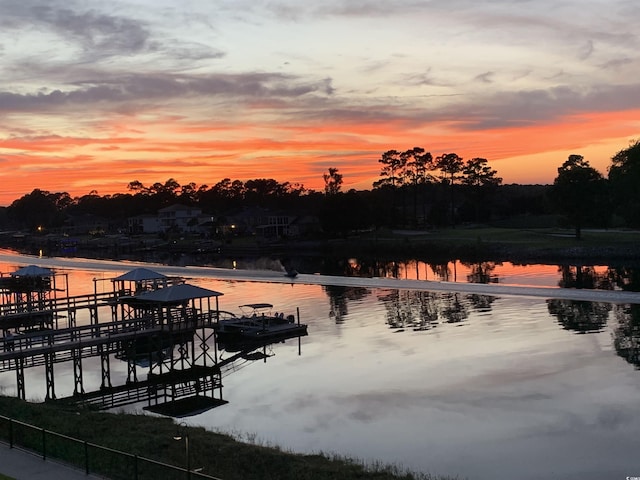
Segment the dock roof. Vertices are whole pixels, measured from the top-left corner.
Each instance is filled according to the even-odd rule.
[[[147,292],[132,297],[133,302],[142,302],[166,304],[174,304],[198,298],[205,298],[221,296],[223,293],[188,284],[180,284],[178,285],[170,286]]]
[[[11,276],[18,277],[24,276],[33,277],[49,277],[54,275],[52,270],[34,265],[30,265],[21,268],[12,273],[11,272]]]
[[[117,281],[139,281],[159,279],[167,278],[166,275],[159,273],[147,268],[141,267],[132,270],[117,277],[112,280]]]

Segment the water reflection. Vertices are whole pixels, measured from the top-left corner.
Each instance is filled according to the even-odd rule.
[[[261,441],[302,453],[333,452],[367,460],[393,463],[415,470],[478,480],[513,478],[525,480],[625,478],[637,464],[637,435],[640,425],[636,412],[640,386],[637,370],[640,366],[640,306],[549,301],[517,296],[505,297],[356,287],[276,284],[208,279],[197,280],[198,284],[225,293],[221,305],[226,309],[252,299],[266,299],[285,308],[300,306],[303,321],[309,324],[310,336],[302,338],[303,353],[300,357],[297,340],[248,353],[220,352],[224,360],[232,359],[223,385],[232,402],[191,418],[192,424],[226,432],[250,432]],[[479,281],[499,277],[501,281],[513,281],[501,264],[464,267],[461,263],[437,266],[441,274],[469,281],[473,268]],[[85,364],[85,387],[100,388],[100,360]],[[112,377],[126,383],[127,362],[113,362]],[[59,367],[57,379],[73,388],[73,369]],[[34,368],[26,383],[42,384],[46,372]],[[100,272],[72,272],[74,290],[79,278],[91,278]],[[14,372],[0,373],[0,385],[14,385]],[[558,266],[549,266],[555,284],[559,281]],[[527,282],[537,280],[540,271],[532,268]],[[584,272],[569,272],[569,277],[584,277]],[[622,283],[634,281],[624,273]],[[623,288],[613,276],[614,288]]]
[[[616,308],[616,320],[617,324],[613,333],[613,341],[614,347],[618,355],[623,358],[637,369],[640,369],[640,305],[626,305]]]
[[[331,286],[322,287],[329,299],[330,308],[329,317],[335,320],[336,324],[343,324],[349,315],[351,302],[360,303],[368,296],[373,296],[384,307],[386,315],[386,323],[393,331],[420,331],[429,330],[441,323],[458,324],[468,319],[470,311],[486,314],[491,312],[493,304],[498,297],[479,294],[466,294],[451,292],[438,292],[391,289],[370,289],[359,287]]]
[[[233,255],[222,252],[184,252],[177,255],[149,248],[113,259],[132,260],[179,266],[193,265],[245,270],[284,270],[285,266],[294,266],[298,272],[342,276],[391,278],[417,280],[483,283],[498,283],[506,285],[520,285],[612,290],[640,291],[640,265],[636,262],[630,262],[624,265],[596,265],[520,264],[511,262],[491,261],[470,262],[458,260],[438,261],[413,258],[345,257],[312,255],[296,256],[280,256]]]
[[[485,313],[489,313],[491,311],[491,307],[493,303],[498,297],[488,295],[476,294],[471,294],[466,296],[467,298],[475,310]]]
[[[359,301],[366,297],[370,293],[369,289],[362,287],[336,286],[328,285],[323,287],[323,289],[329,298],[330,306],[329,316],[335,320],[336,324],[344,323],[344,318],[348,313],[348,301]]]
[[[473,262],[453,261],[428,262],[416,260],[379,260],[367,258],[354,258],[333,260],[325,258],[320,265],[313,264],[312,260],[307,260],[307,264],[302,266],[302,271],[315,272],[322,274],[344,276],[390,278],[447,282],[492,283],[586,289],[640,291],[640,270],[634,266],[570,265],[519,264],[490,261]]]
[[[547,301],[549,313],[557,318],[559,323],[564,329],[580,333],[588,333],[601,332],[606,325],[609,317],[609,313],[612,309],[612,304],[608,303],[553,299]]]
[[[562,265],[558,270],[561,276],[558,286],[565,288],[612,290],[615,287],[611,281],[611,269],[599,270],[592,266],[579,266]]]
[[[404,329],[410,329],[416,331],[427,330],[437,325],[439,318],[439,314],[435,300],[435,294],[428,292],[417,292],[392,290],[379,294],[378,298],[385,306],[387,313],[387,322],[390,328],[399,331],[404,331]]]
[[[640,269],[627,267],[612,267],[608,269],[611,282],[618,288],[625,291],[631,291],[636,292],[640,291]]]
[[[469,272],[467,275],[468,282],[473,283],[481,283],[485,284],[490,283],[499,283],[499,278],[495,275],[493,273],[497,265],[495,262],[481,262],[473,264],[463,264],[469,268]]]

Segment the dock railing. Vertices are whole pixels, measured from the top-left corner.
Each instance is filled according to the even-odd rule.
[[[4,416],[0,416],[0,440],[9,445],[10,448],[18,448],[35,453],[44,460],[54,459],[82,470],[88,475],[92,474],[114,480],[155,480],[159,479],[176,480],[192,479],[197,480],[221,480],[220,478],[208,475],[201,472],[180,467],[102,446],[54,432]]]

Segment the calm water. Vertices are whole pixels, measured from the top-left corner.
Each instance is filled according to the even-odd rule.
[[[301,355],[297,339],[273,346],[267,361],[248,362],[224,377],[224,396],[228,404],[188,419],[188,423],[237,434],[243,438],[300,452],[334,452],[368,461],[381,461],[420,471],[479,479],[619,479],[640,474],[637,452],[640,445],[640,419],[637,414],[640,391],[637,346],[640,342],[637,307],[588,302],[558,301],[513,296],[495,297],[368,288],[246,282],[192,278],[188,281],[223,293],[221,309],[236,311],[240,303],[265,301],[288,313],[299,307],[303,323],[309,324],[309,336],[301,338]],[[118,271],[68,270],[71,294],[93,291],[93,278],[110,278],[129,269]],[[56,365],[56,391],[59,398],[73,391],[73,374],[70,366]],[[32,369],[27,379],[27,396],[44,398],[44,370]],[[85,390],[100,386],[99,358],[84,364]],[[126,363],[113,360],[111,373],[114,383],[126,377]],[[15,391],[15,373],[0,374],[0,383],[8,395]],[[0,263],[2,273],[16,270],[16,263]],[[511,283],[528,284],[522,277]]]

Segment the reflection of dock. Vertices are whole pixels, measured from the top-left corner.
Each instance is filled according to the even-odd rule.
[[[101,409],[107,409],[121,407],[135,403],[148,402],[148,410],[171,416],[184,416],[199,411],[227,403],[223,398],[206,397],[200,393],[222,388],[218,366],[205,367],[201,366],[194,366],[183,370],[173,370],[160,374],[150,374],[147,379],[122,385],[109,387],[66,399],[74,403],[79,402]]]
[[[61,283],[53,271],[32,266],[14,272],[11,276],[0,275],[0,330],[4,333],[0,340],[0,371],[16,371],[17,397],[26,399],[25,371],[32,367],[44,367],[47,400],[87,404],[100,408],[113,408],[146,401],[148,410],[170,416],[185,416],[224,404],[222,397],[222,368],[228,368],[231,359],[219,360],[215,328],[222,314],[217,301],[221,293],[185,283],[182,279],[169,277],[143,268],[133,270],[111,280],[113,287],[111,292],[99,293],[96,285],[93,294],[74,297],[69,295],[64,276],[64,288],[55,285]],[[74,383],[72,395],[60,399],[56,397],[55,365],[63,362],[72,362]],[[101,381],[98,390],[86,392],[83,371],[83,361],[92,357],[100,358]],[[281,339],[277,336],[237,347],[237,359],[249,359],[253,351]],[[117,385],[111,382],[111,361],[114,357],[127,362],[126,381]],[[143,379],[138,377],[140,371],[147,371]]]

